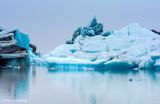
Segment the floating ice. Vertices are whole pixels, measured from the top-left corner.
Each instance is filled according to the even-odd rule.
[[[32,44],[30,44],[30,40],[28,35],[21,32],[17,29],[11,31],[1,28],[0,29],[0,67],[13,66],[18,65],[18,64],[22,66],[22,67],[27,66],[30,64],[31,61],[32,63],[35,58],[38,59],[38,55],[37,57],[35,54],[32,54],[36,52],[36,46],[35,46]],[[29,56],[31,57],[28,57]]]
[[[74,43],[75,44],[64,44],[59,46],[53,51],[48,54],[43,56],[44,59],[50,64],[75,64],[98,65],[102,65],[104,68],[109,69],[122,67],[125,69],[132,69],[136,68],[147,69],[158,69],[160,66],[160,36],[147,29],[140,27],[140,25],[136,24],[131,24],[118,31],[111,32],[104,36],[102,32],[98,33],[100,35],[89,36],[91,35],[79,35],[75,38]],[[93,27],[97,26],[97,22],[94,18],[93,23],[91,22],[89,26]],[[81,34],[83,34],[84,29],[83,29]],[[92,34],[97,32],[93,31],[95,32],[91,32]]]

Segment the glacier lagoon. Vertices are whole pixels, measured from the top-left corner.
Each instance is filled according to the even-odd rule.
[[[6,70],[2,69],[0,71],[0,104],[41,104],[47,103],[48,104],[154,104],[159,104],[160,102],[159,95],[160,97],[160,71],[144,70],[131,70],[116,72],[118,71],[108,70],[108,71],[101,69],[87,68],[72,66],[68,66],[58,66],[51,69],[48,69],[45,67],[32,66],[27,69],[10,69]]]
[[[137,24],[133,24],[129,25],[118,31],[108,31],[105,33],[103,33],[103,24],[97,22],[95,17],[88,26],[82,28],[80,27],[74,32],[71,40],[66,41],[66,43],[59,46],[53,51],[48,54],[40,56],[36,56],[32,50],[27,51],[30,58],[31,66],[25,69],[19,68],[0,69],[0,103],[5,104],[12,103],[17,104],[21,103],[32,104],[45,104],[43,103],[52,104],[112,104],[152,104],[150,103],[159,104],[160,102],[159,95],[160,87],[159,89],[160,81],[160,63],[160,49],[160,36],[156,33],[150,30],[141,27]]]

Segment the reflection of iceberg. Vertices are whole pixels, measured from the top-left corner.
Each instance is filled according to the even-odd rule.
[[[50,53],[46,55],[44,55],[45,60],[49,63],[49,67],[55,64],[80,64],[97,65],[102,65],[107,68],[119,67],[119,65],[123,66],[125,68],[123,69],[142,68],[140,69],[152,68],[150,69],[158,68],[160,61],[159,62],[160,56],[160,44],[160,36],[147,29],[141,27],[137,24],[133,24],[129,25],[118,31],[103,33],[103,24],[102,27],[97,25],[99,24],[94,18],[93,20],[90,25],[89,25],[82,29],[78,28],[73,35],[73,37],[71,41],[67,41],[67,44],[65,44],[58,46],[55,50]],[[95,24],[91,26],[92,23]],[[94,32],[99,31],[96,33]]]
[[[29,87],[29,70],[27,69],[16,70],[14,69],[4,69],[6,70],[1,69],[0,72],[0,100],[5,99],[14,99],[26,97],[27,93],[28,95]],[[2,97],[4,98],[1,98]]]
[[[49,72],[49,77],[54,87],[54,90],[61,92],[66,90],[70,93],[67,95],[73,95],[73,99],[77,101],[76,104],[129,104],[141,104],[143,103],[148,104],[153,103],[153,101],[158,104],[160,102],[159,95],[160,87],[158,87],[160,84],[158,78],[160,78],[160,77],[157,72],[143,72],[145,71],[134,72],[122,73],[124,72],[116,73],[108,72],[100,73],[96,71],[88,72],[84,71],[84,72],[79,71],[73,72],[67,71],[69,72],[58,71],[54,71],[56,72]],[[133,80],[131,83],[129,80],[131,77]]]

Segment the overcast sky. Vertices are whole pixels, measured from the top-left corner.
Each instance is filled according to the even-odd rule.
[[[92,18],[96,16],[98,20],[104,24],[104,30],[118,30],[127,25],[131,23],[139,23],[143,27],[151,29],[153,28],[160,31],[160,0],[1,0],[0,5],[0,26],[7,29],[14,29],[18,28],[21,31],[28,34],[33,44],[37,45],[39,51],[43,53],[47,53],[55,49],[59,45],[65,43],[65,41],[71,38],[72,34],[76,28],[80,26],[87,25]]]

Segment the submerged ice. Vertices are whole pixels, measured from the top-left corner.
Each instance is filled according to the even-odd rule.
[[[140,25],[136,23],[135,24],[131,24],[125,27],[118,31],[114,31],[103,33],[103,24],[97,22],[96,18],[94,18],[89,25],[86,26],[82,28],[81,27],[79,28],[74,32],[72,40],[68,41],[67,42],[67,43],[59,46],[53,51],[48,54],[43,56],[43,57],[48,63],[49,64],[76,64],[97,65],[103,65],[104,67],[109,69],[122,67],[128,69],[136,68],[147,69],[154,69],[159,67],[160,65],[160,35],[158,35],[151,31],[147,29],[140,27]]]

